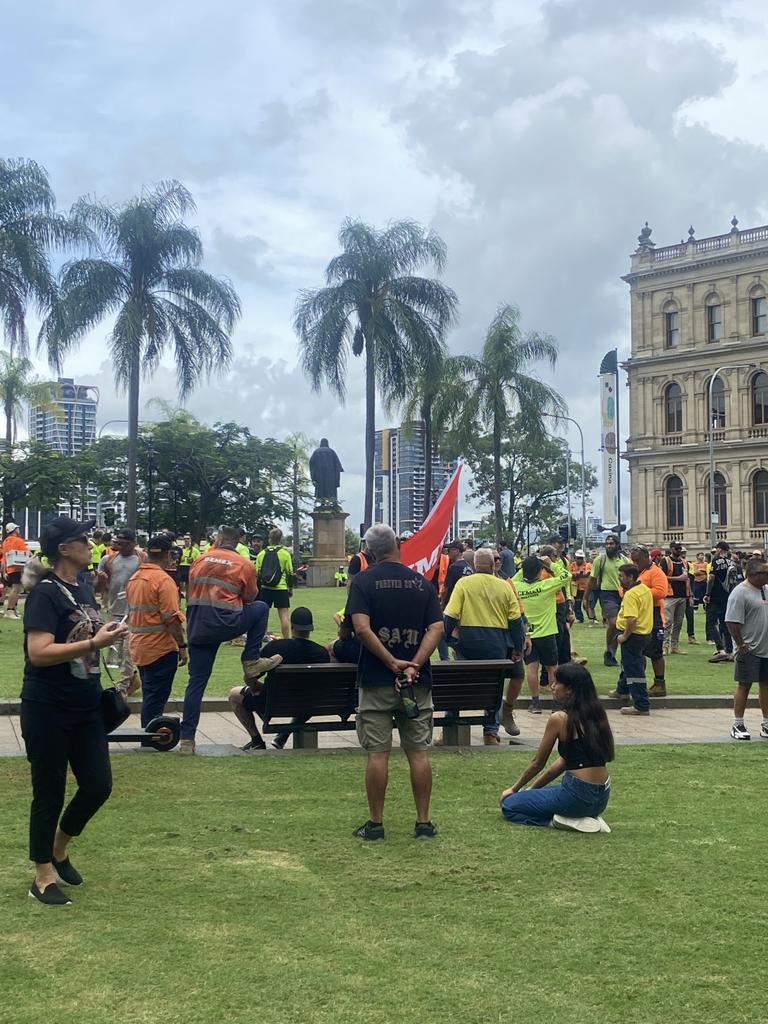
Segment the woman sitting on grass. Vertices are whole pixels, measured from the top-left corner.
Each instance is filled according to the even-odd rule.
[[[553,696],[562,709],[552,713],[535,756],[515,784],[501,793],[501,809],[504,816],[513,823],[547,826],[581,832],[611,832],[601,815],[607,805],[610,793],[610,779],[606,766],[614,757],[614,741],[609,723],[588,669],[571,663],[556,668]],[[558,745],[558,757],[548,769],[544,769],[556,741]],[[547,785],[564,772],[563,780],[557,787]],[[529,789],[523,788],[534,779]]]

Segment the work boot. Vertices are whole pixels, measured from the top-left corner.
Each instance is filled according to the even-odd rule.
[[[648,690],[648,696],[652,698],[662,698],[667,696],[666,686],[657,682]]]
[[[689,645],[698,645],[699,641],[697,640],[695,636],[690,636],[689,635],[688,640]]]
[[[250,685],[254,682],[262,675],[274,669],[282,663],[283,659],[281,655],[275,655],[269,658],[261,658],[253,660],[247,660],[242,662],[243,668],[243,676],[245,684]]]
[[[516,736],[520,735],[520,728],[517,726],[512,707],[507,701],[503,701],[501,721],[502,726],[509,736]]]
[[[639,716],[646,717],[650,715],[650,712],[646,710],[640,710],[634,707],[624,707],[620,708],[620,715],[631,716]]]
[[[626,704],[631,703],[631,697],[629,693],[624,693],[615,689],[608,692],[607,696],[612,699],[614,699]]]
[[[484,733],[483,738],[484,745],[490,746],[495,745],[500,745],[500,740],[498,735],[490,733]]]

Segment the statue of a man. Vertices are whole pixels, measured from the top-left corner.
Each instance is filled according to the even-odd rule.
[[[338,489],[340,485],[340,475],[343,469],[337,454],[330,446],[326,438],[322,438],[319,446],[310,457],[309,464],[310,475],[315,489],[315,498],[317,503],[336,503],[338,499]]]

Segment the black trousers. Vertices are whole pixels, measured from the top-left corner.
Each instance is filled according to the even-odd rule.
[[[109,797],[112,787],[112,777],[106,737],[99,709],[86,712],[60,709],[54,706],[30,701],[22,701],[21,716],[21,729],[31,770],[33,796],[30,817],[30,834],[29,857],[36,863],[49,863],[52,859],[54,837],[58,825],[69,836],[79,836],[88,822]],[[68,765],[72,770],[79,787],[63,813]]]
[[[711,603],[706,606],[706,619],[707,639],[714,641],[718,652],[724,649],[726,653],[731,654],[733,650],[733,641],[725,623],[726,607]]]

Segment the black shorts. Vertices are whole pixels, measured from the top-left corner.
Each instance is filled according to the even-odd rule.
[[[612,590],[604,590],[600,589],[598,598],[604,618],[615,618],[620,610],[621,598],[618,591]]]
[[[521,659],[514,662],[505,670],[504,677],[511,680],[523,680],[525,676],[524,665],[523,660]],[[509,657],[511,652],[507,652]]]
[[[263,717],[266,701],[266,694],[264,690],[257,694],[254,694],[250,687],[246,685],[241,688],[240,693],[243,699],[243,707],[249,711]]]
[[[178,571],[178,576],[179,582],[183,583],[187,583],[189,581],[189,577],[190,565],[180,565]]]
[[[734,667],[734,678],[737,683],[746,684],[757,682],[763,684],[768,683],[768,659],[750,653],[744,654],[736,653]]]
[[[525,664],[539,663],[548,668],[558,666],[557,634],[541,637],[532,637],[532,648],[530,654],[525,657]]]
[[[2,579],[3,585],[9,588],[21,583],[21,571],[8,574],[3,574]]]
[[[656,660],[663,656],[664,629],[659,608],[654,608],[653,615],[653,630],[648,636],[645,647],[644,655],[651,660]]]
[[[284,609],[290,608],[290,599],[288,590],[273,589],[262,587],[259,592],[258,599],[266,604],[269,608]]]

